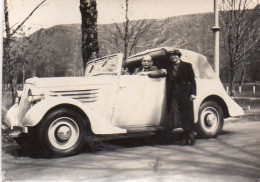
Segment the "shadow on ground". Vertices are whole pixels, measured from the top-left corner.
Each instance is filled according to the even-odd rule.
[[[156,134],[149,132],[151,133],[145,134],[141,134],[140,133],[138,137],[120,135],[122,136],[116,136],[116,139],[107,138],[103,136],[100,138],[96,138],[95,141],[87,142],[85,144],[83,148],[80,153],[93,153],[103,151],[112,151],[124,148],[131,148],[144,146],[163,145],[180,145],[180,141],[182,137],[182,132],[178,132],[167,134],[168,135],[162,134]],[[34,150],[29,150],[24,148],[20,146],[14,141],[13,142],[9,142],[3,145],[4,151],[9,154],[16,158],[20,158],[27,157],[38,159],[50,158],[51,157],[47,157],[40,151],[36,149]]]
[[[233,128],[225,129],[219,137],[215,139],[199,139],[198,143],[193,147],[178,147],[181,133],[173,133],[169,136],[157,135],[140,136],[133,138],[121,138],[98,141],[90,143],[83,148],[80,154],[72,157],[44,160],[32,160],[29,158],[43,158],[37,154],[29,154],[20,147],[13,143],[4,147],[4,151],[9,153],[19,160],[9,160],[10,158],[5,159],[5,168],[9,170],[6,166],[19,167],[17,178],[21,176],[25,179],[32,179],[34,175],[38,176],[40,170],[43,180],[56,179],[54,176],[62,177],[66,180],[71,179],[78,181],[84,179],[92,180],[99,179],[106,179],[103,181],[122,181],[130,177],[147,177],[151,176],[151,179],[161,178],[167,180],[171,177],[178,180],[178,176],[185,177],[190,177],[187,179],[210,179],[214,176],[218,181],[253,181],[259,173],[259,155],[256,148],[258,141],[250,139],[249,131],[251,131],[251,127],[244,128],[243,124],[243,131],[241,135],[241,129]],[[241,141],[233,140],[239,136]],[[22,161],[18,159],[24,158]],[[31,172],[34,168],[34,173]]]

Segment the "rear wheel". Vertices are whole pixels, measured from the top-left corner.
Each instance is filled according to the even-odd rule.
[[[200,137],[205,138],[210,138],[217,137],[220,133],[222,130],[224,121],[223,116],[223,112],[221,108],[216,102],[212,101],[207,101],[203,103],[202,104],[199,111],[199,120],[197,124],[196,123],[196,128]]]
[[[48,155],[57,156],[64,156],[73,155],[79,152],[84,144],[84,134],[86,127],[84,120],[85,120],[79,113],[73,110],[66,108],[61,108],[56,110],[52,111],[46,115],[42,121],[39,126],[39,136],[41,145],[43,149]]]

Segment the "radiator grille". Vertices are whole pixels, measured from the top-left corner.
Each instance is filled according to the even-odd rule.
[[[81,102],[93,102],[97,101],[98,93],[98,89],[87,89],[85,90],[70,90],[54,91],[50,91],[50,96],[58,96],[69,97],[80,101]]]

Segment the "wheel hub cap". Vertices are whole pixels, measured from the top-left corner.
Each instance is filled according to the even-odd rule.
[[[208,107],[204,109],[201,114],[200,119],[203,122],[201,122],[203,130],[208,133],[214,133],[216,132],[218,127],[220,123],[219,119],[219,115],[217,111],[214,107]]]
[[[62,126],[58,128],[57,131],[57,139],[60,141],[64,142],[69,140],[71,136],[72,132],[70,128],[67,126]]]
[[[211,126],[215,123],[216,119],[215,115],[213,114],[209,114],[207,117],[206,121],[209,126]]]

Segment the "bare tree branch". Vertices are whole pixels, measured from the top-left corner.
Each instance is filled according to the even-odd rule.
[[[222,3],[220,7],[221,11],[220,16],[221,14],[221,22],[223,41],[224,45],[224,49],[228,55],[229,59],[229,64],[228,68],[229,72],[229,78],[230,90],[232,90],[235,77],[237,73],[236,70],[242,66],[240,65],[246,65],[250,57],[250,53],[256,50],[258,45],[260,36],[259,35],[259,31],[260,23],[259,16],[255,9],[251,9],[253,4],[253,0],[222,0]]]
[[[42,2],[37,5],[25,19],[19,24],[15,30],[14,29],[10,36],[13,36],[24,24],[33,14],[46,0],[43,0]]]
[[[18,30],[22,29],[21,28],[24,24],[33,14],[46,0],[43,0],[22,22],[12,31],[12,26],[10,29],[9,18],[9,10],[7,0],[4,0],[4,12],[5,28],[6,36],[4,39],[4,57],[3,55],[4,71],[7,78],[8,79],[5,79],[6,82],[11,84],[12,101],[14,104],[16,93],[16,87],[18,74],[19,68],[18,70],[18,65],[20,65],[21,61],[23,61],[20,56],[18,56],[14,57],[14,56],[11,52],[11,48],[13,41],[16,41],[11,37],[16,34]]]

